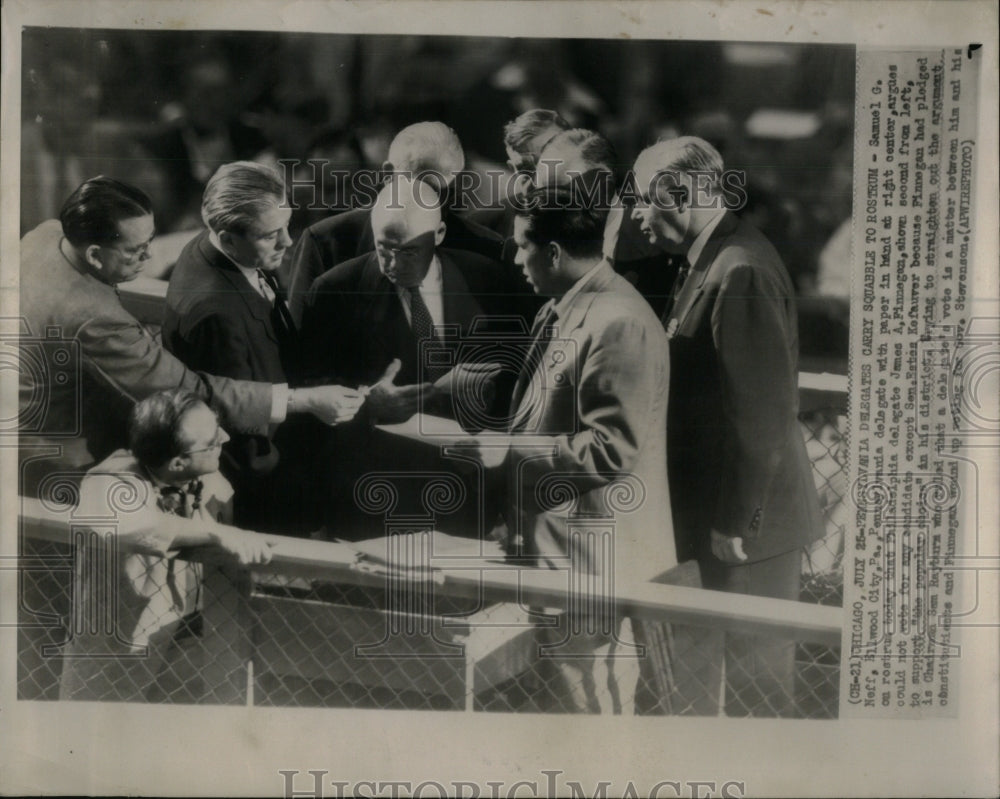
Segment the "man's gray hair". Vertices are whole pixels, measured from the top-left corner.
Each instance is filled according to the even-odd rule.
[[[391,143],[387,158],[395,172],[409,172],[415,177],[426,171],[435,172],[442,175],[449,184],[454,177],[454,173],[463,170],[465,164],[463,148],[455,131],[443,123],[434,121],[426,121],[410,125],[398,132]]]
[[[201,216],[206,226],[214,232],[229,231],[243,234],[255,223],[260,216],[271,208],[276,200],[280,205],[286,201],[286,188],[281,174],[274,168],[250,161],[238,161],[221,166],[210,179],[204,191],[201,209]]]
[[[640,154],[640,158],[649,158],[651,163],[655,164],[659,171],[671,170],[686,173],[695,172],[712,173],[717,180],[721,178],[724,168],[723,160],[717,149],[703,139],[693,136],[683,136],[659,141]]]

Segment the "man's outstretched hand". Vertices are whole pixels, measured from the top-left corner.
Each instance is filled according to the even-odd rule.
[[[428,382],[397,387],[394,382],[401,367],[400,359],[394,359],[378,382],[371,386],[368,392],[367,402],[374,421],[382,423],[400,423],[409,419],[418,409],[421,397],[427,399],[434,395],[435,391],[433,384]]]
[[[292,400],[295,409],[311,413],[326,424],[334,425],[349,421],[355,416],[365,401],[364,392],[337,385],[327,385],[294,389]]]

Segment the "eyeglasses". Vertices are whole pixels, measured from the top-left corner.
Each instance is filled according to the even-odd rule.
[[[229,437],[221,427],[218,427],[215,435],[209,445],[204,447],[188,450],[182,453],[184,455],[190,455],[202,452],[216,449],[222,446],[225,442],[229,440]]]
[[[117,246],[110,247],[115,250],[130,260],[144,260],[150,256],[152,240],[139,245],[132,247],[125,248]]]
[[[377,254],[383,258],[387,258],[391,256],[395,258],[408,258],[414,256],[420,249],[413,246],[392,246],[379,243],[375,245]]]

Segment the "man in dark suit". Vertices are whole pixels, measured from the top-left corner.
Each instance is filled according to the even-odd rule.
[[[464,168],[464,152],[455,132],[440,122],[421,122],[406,127],[395,136],[381,170],[387,175],[408,174],[414,177],[421,176],[435,187],[445,200],[441,206],[446,232],[443,244],[446,248],[475,253],[495,261],[500,261],[503,241],[499,235],[451,210],[448,198],[454,184],[456,174]],[[301,322],[306,293],[318,277],[338,264],[373,251],[375,244],[370,222],[371,208],[360,208],[338,214],[308,228],[295,245],[288,264],[289,306],[296,323]]]
[[[221,166],[209,181],[204,192],[201,213],[208,228],[185,246],[171,275],[162,333],[165,347],[192,368],[238,379],[285,383],[297,376],[298,336],[275,275],[290,242],[287,226],[291,215],[282,178],[275,169],[251,162],[237,162]],[[236,489],[235,518],[239,524],[253,524],[255,529],[291,531],[297,519],[307,516],[305,490],[311,471],[304,460],[310,448],[302,446],[302,439],[322,433],[299,424],[284,427],[268,435],[235,435],[224,449],[223,472]]]
[[[270,425],[282,423],[288,415],[309,412],[330,425],[353,417],[364,400],[357,392],[336,386],[289,389],[286,383],[250,382],[193,371],[169,353],[120,303],[116,286],[137,277],[147,259],[155,227],[150,199],[140,190],[104,176],[85,181],[65,202],[59,220],[46,221],[25,236],[21,244],[20,305],[24,335],[17,341],[23,366],[19,373],[19,428],[22,446],[47,446],[57,453],[22,470],[22,490],[34,492],[45,475],[61,468],[78,474],[125,443],[126,418],[134,402],[166,388],[187,388],[219,411],[223,426],[232,433],[265,434]]]
[[[687,263],[678,274],[662,320],[670,340],[671,380],[668,422],[668,469],[679,558],[697,557],[705,588],[798,600],[802,548],[823,534],[818,501],[798,420],[797,354],[798,342],[794,288],[773,246],[755,229],[725,207],[740,196],[727,191],[721,157],[710,144],[693,136],[658,142],[640,154],[633,173],[639,197],[633,215],[652,244],[686,257]],[[727,714],[782,715],[792,710],[794,677],[793,643],[734,635],[726,639]]]
[[[441,248],[447,234],[437,192],[427,182],[398,175],[382,189],[371,212],[375,251],[337,265],[316,280],[307,294],[302,323],[302,353],[307,376],[324,379],[336,374],[338,382],[367,390],[366,412],[353,425],[337,431],[338,449],[353,453],[349,462],[341,457],[336,463],[345,470],[339,481],[338,519],[341,531],[350,526],[342,514],[352,512],[353,481],[366,471],[390,470],[399,473],[431,469],[435,457],[427,446],[412,447],[369,427],[366,422],[400,422],[408,419],[419,409],[488,422],[494,412],[471,396],[443,397],[433,384],[452,364],[470,357],[480,360],[495,357],[495,341],[484,324],[507,293],[502,277],[490,260],[469,252]]]

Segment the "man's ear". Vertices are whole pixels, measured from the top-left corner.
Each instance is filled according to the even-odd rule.
[[[690,208],[690,201],[691,195],[690,191],[686,185],[680,184],[668,190],[674,207],[678,213],[682,213]]]
[[[551,268],[557,269],[560,265],[563,250],[561,246],[558,242],[553,241],[548,244],[546,249],[550,262]]]
[[[435,248],[440,247],[444,240],[446,233],[446,223],[442,220],[435,231],[434,240]]]
[[[382,177],[383,183],[387,182],[390,176],[394,174],[395,168],[391,161],[385,160],[381,167]]]
[[[233,234],[227,230],[221,230],[217,235],[220,244],[227,253],[233,249]]]
[[[167,463],[166,467],[168,472],[182,472],[186,466],[186,460],[188,456],[184,455],[175,455]]]
[[[84,251],[84,257],[86,261],[90,266],[99,271],[103,270],[103,264],[98,255],[101,248],[99,245],[91,244]]]

